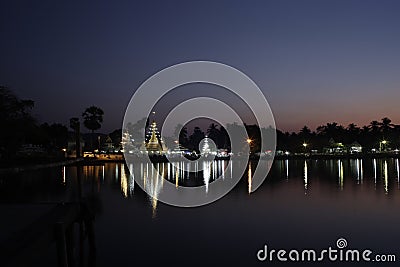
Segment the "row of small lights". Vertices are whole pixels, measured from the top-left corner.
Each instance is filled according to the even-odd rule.
[[[379,143],[384,145],[388,143],[388,141],[387,140],[386,140],[379,141],[381,142]],[[307,143],[303,143],[303,147],[307,147],[309,145]],[[339,144],[341,144],[340,142]]]

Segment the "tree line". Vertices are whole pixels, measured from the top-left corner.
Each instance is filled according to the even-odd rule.
[[[67,126],[60,123],[49,124],[45,123],[39,124],[36,119],[32,116],[31,111],[34,106],[34,101],[20,99],[6,87],[0,85],[0,124],[3,128],[0,132],[0,160],[14,159],[19,147],[24,144],[42,144],[47,151],[57,153],[67,146],[68,138],[77,140],[81,138],[80,128],[81,120],[86,128],[91,131],[90,141],[86,148],[92,151],[95,147],[94,132],[100,129],[103,122],[104,111],[100,107],[92,106],[85,109],[80,117],[74,117],[70,119],[70,131]],[[385,139],[387,148],[400,148],[400,125],[394,125],[389,118],[385,117],[378,121],[374,120],[367,125],[360,127],[353,123],[345,127],[336,122],[332,122],[319,126],[313,131],[307,126],[302,127],[298,132],[284,132],[271,128],[260,128],[256,125],[245,125],[245,129],[251,142],[251,152],[260,152],[260,139],[269,140],[276,132],[277,144],[276,150],[296,152],[304,151],[303,144],[307,144],[307,149],[321,150],[331,144],[333,139],[335,143],[350,144],[356,141],[366,149],[379,148],[380,143]],[[175,135],[181,145],[191,150],[199,151],[199,142],[206,136],[213,140],[217,148],[231,150],[231,145],[228,132],[234,132],[240,126],[234,123],[222,126],[212,122],[204,133],[200,127],[195,127],[190,135],[186,126],[177,125]],[[118,129],[111,133],[113,140],[121,141],[122,130]],[[143,125],[141,121],[132,126],[132,132],[144,135],[134,125]],[[166,138],[169,148],[173,147],[176,140],[170,138]]]
[[[67,126],[60,123],[39,123],[31,113],[34,106],[34,101],[21,99],[14,94],[11,90],[4,86],[0,86],[0,124],[2,128],[0,132],[0,160],[3,162],[14,159],[17,155],[19,149],[22,145],[27,144],[42,145],[47,155],[55,156],[60,154],[63,148],[66,148],[70,132]],[[81,115],[84,126],[93,133],[97,130],[101,128],[104,113],[102,109],[95,106],[92,106],[85,109]],[[75,132],[80,124],[80,117],[73,117],[70,122],[71,129]]]
[[[291,132],[293,133],[277,131],[277,148],[281,150],[296,151],[301,151],[303,148],[303,144],[307,144],[308,149],[322,150],[324,147],[328,147],[333,141],[336,143],[341,143],[348,146],[354,142],[358,142],[362,146],[364,151],[369,151],[374,148],[378,149],[383,141],[386,145],[385,150],[390,148],[394,149],[400,147],[400,125],[396,125],[387,117],[383,117],[380,121],[374,120],[370,122],[370,124],[359,127],[355,123],[351,123],[346,127],[335,122],[328,123],[318,127],[313,132],[309,127],[305,126],[298,132]]]
[[[341,144],[349,146],[356,142],[362,146],[364,151],[369,151],[374,148],[379,149],[383,141],[385,144],[384,149],[396,149],[400,148],[400,125],[396,125],[388,117],[384,117],[380,121],[374,120],[367,125],[359,127],[355,123],[351,123],[346,127],[336,122],[332,122],[319,126],[313,131],[307,126],[302,127],[298,132],[285,132],[269,128],[260,128],[256,125],[244,125],[251,143],[250,149],[254,152],[260,152],[260,140],[271,140],[272,132],[276,131],[276,150],[295,152],[304,152],[306,146],[306,151],[317,150],[322,153],[324,149],[336,144]],[[218,148],[223,148],[230,149],[230,142],[228,134],[224,127],[211,123],[206,132],[201,131],[200,127],[195,127],[192,134],[188,135],[187,128],[180,125],[176,128],[183,128],[179,135],[179,142],[190,149],[198,150],[198,144],[206,135],[214,141]],[[234,127],[240,127],[231,123],[226,126],[230,131]]]

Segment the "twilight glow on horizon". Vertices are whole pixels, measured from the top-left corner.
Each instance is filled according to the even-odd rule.
[[[87,106],[96,105],[102,108],[105,113],[102,131],[107,132],[121,127],[124,112],[130,98],[142,82],[161,69],[184,61],[205,60],[220,62],[241,70],[257,83],[267,98],[274,114],[277,127],[285,131],[298,131],[304,124],[314,130],[317,126],[334,121],[345,126],[353,122],[359,125],[367,125],[370,121],[388,117],[396,124],[400,124],[400,1],[245,1],[191,2],[179,1],[139,2],[123,1],[112,4],[106,1],[88,2],[71,1],[65,2],[43,1],[37,2],[9,1],[0,3],[0,8],[3,12],[0,25],[3,40],[0,44],[2,62],[0,69],[0,84],[8,87],[23,99],[35,100],[34,114],[40,121],[68,123],[69,118],[80,115]],[[189,86],[174,99],[201,95],[201,87]]]

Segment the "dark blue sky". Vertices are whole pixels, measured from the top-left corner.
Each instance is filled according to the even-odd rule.
[[[104,132],[120,128],[126,106],[135,89],[152,74],[170,65],[191,60],[210,60],[225,63],[239,69],[248,75],[258,84],[265,94],[275,115],[277,126],[284,130],[297,130],[305,123],[312,128],[330,121],[336,121],[345,125],[351,122],[363,125],[388,115],[395,123],[400,123],[399,103],[400,95],[400,1],[209,1],[166,1],[120,2],[116,3],[95,1],[3,1],[0,5],[1,60],[0,75],[0,84],[8,86],[22,98],[36,100],[34,112],[40,121],[59,122],[67,124],[69,118],[81,114],[85,107],[93,104],[102,107],[105,112]]]

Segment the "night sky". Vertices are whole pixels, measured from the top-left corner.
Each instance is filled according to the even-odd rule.
[[[264,92],[274,113],[278,128],[289,131],[298,130],[306,124],[312,128],[333,121],[346,125],[352,122],[363,125],[386,116],[392,119],[394,123],[400,124],[399,102],[400,98],[400,1],[197,1],[145,1],[141,2],[81,1],[3,1],[0,5],[1,60],[0,71],[0,84],[7,86],[24,99],[31,99],[35,101],[34,115],[42,122],[59,122],[67,124],[70,117],[79,116],[89,105],[97,105],[105,111],[105,120],[101,131],[108,132],[121,127],[124,112],[130,98],[139,85],[157,71],[177,63],[194,60],[210,60],[228,64],[242,71],[252,78]],[[184,93],[189,97],[191,92],[189,87]]]

